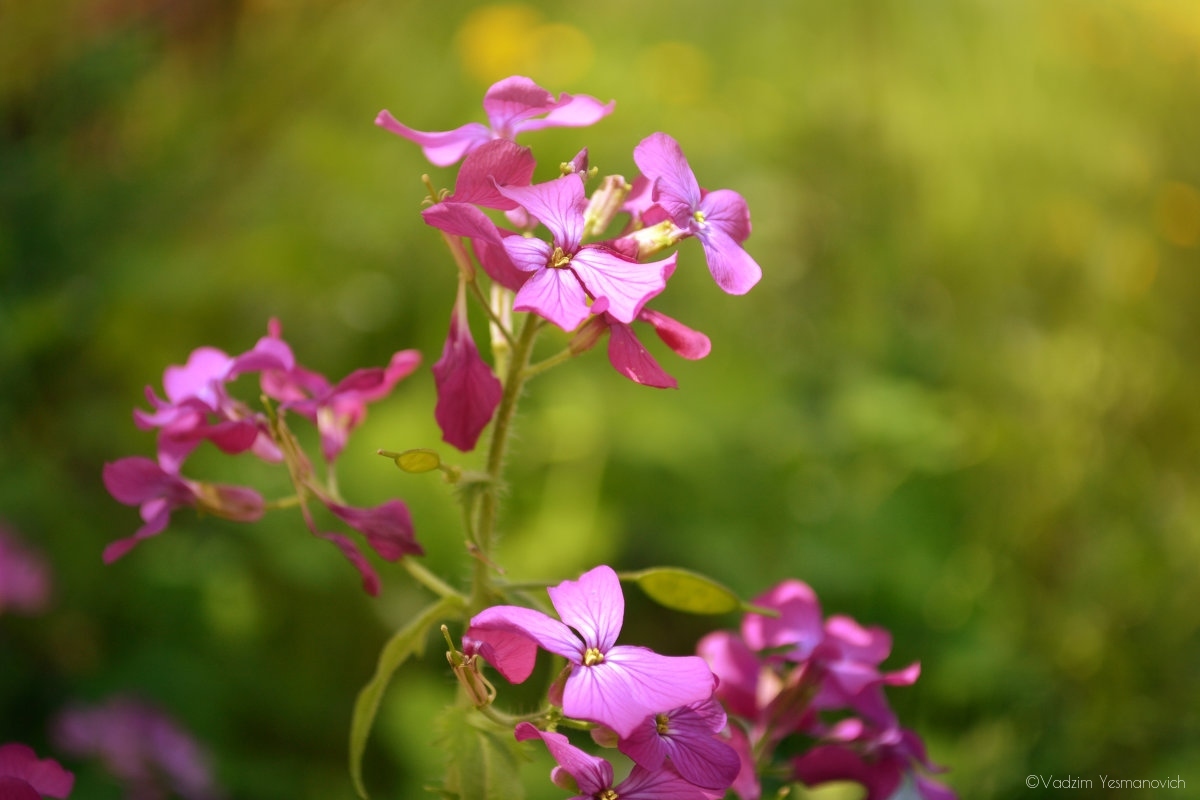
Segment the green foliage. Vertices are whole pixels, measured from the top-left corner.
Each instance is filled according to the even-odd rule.
[[[695,614],[725,614],[742,608],[743,604],[736,594],[721,584],[707,577],[691,571],[678,568],[661,567],[623,574],[622,579],[634,581],[648,596],[664,607]]]
[[[350,773],[356,790],[363,799],[368,796],[362,777],[362,757],[382,698],[395,673],[410,657],[422,655],[431,630],[434,625],[457,618],[462,613],[462,601],[456,597],[446,597],[432,604],[413,618],[411,622],[392,636],[382,649],[374,675],[359,693],[355,701],[350,730]]]
[[[446,755],[446,779],[440,790],[445,797],[460,800],[523,800],[525,793],[519,770],[522,759],[521,747],[508,729],[501,730],[470,708],[455,706],[446,709],[444,714],[437,720],[438,740]]]

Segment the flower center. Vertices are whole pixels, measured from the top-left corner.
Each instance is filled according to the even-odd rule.
[[[587,649],[584,654],[583,660],[584,666],[593,666],[604,662],[604,654],[597,648],[593,647]]]
[[[553,268],[565,268],[570,262],[571,256],[564,251],[561,247],[556,246],[551,257],[551,261],[550,266]]]
[[[702,225],[706,222],[706,218],[704,214],[701,210],[697,210],[693,213],[693,217],[696,222]]]
[[[606,789],[596,796],[597,800],[618,800],[619,796],[613,789]]]
[[[669,717],[665,714],[657,714],[655,717],[655,722],[656,730],[659,735],[666,735],[669,731]]]

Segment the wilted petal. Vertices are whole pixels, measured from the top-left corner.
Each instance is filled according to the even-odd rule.
[[[316,533],[317,536],[333,543],[360,573],[364,590],[373,597],[378,595],[380,584],[377,574],[369,562],[359,549],[357,545],[345,535],[336,533]]]
[[[363,534],[375,552],[387,561],[396,561],[406,555],[424,555],[423,547],[416,541],[410,510],[401,500],[392,499],[380,505],[368,508],[356,508],[333,503],[328,504],[329,509],[351,527]]]

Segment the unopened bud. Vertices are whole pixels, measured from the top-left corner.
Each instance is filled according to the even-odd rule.
[[[583,236],[587,238],[598,236],[606,230],[621,208],[632,187],[621,175],[611,175],[605,177],[598,188],[594,191],[585,210],[585,224]]]
[[[631,242],[636,246],[639,260],[645,259],[674,244],[685,238],[688,234],[669,220],[665,220],[657,224],[642,228],[622,236],[620,240]]]
[[[477,708],[482,708],[492,704],[496,696],[496,689],[482,674],[479,669],[479,656],[475,654],[467,655],[457,649],[451,639],[446,625],[442,625],[441,630],[449,648],[446,654],[447,660],[459,683],[465,689],[468,696]]]

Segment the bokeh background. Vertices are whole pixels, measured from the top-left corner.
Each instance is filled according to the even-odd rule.
[[[480,96],[494,79],[524,73],[550,89],[617,99],[617,112],[592,129],[527,135],[545,172],[586,145],[600,171],[633,175],[632,146],[658,129],[680,140],[704,186],[737,188],[749,201],[763,282],[745,298],[725,297],[709,279],[698,247],[687,249],[659,307],[712,336],[711,357],[686,363],[652,344],[681,389],[655,392],[624,381],[597,351],[537,380],[521,414],[501,559],[516,577],[562,579],[604,560],[623,569],[673,563],[709,573],[749,597],[787,576],[810,582],[826,608],[894,631],[893,667],[921,660],[921,681],[890,696],[964,798],[1031,796],[1025,776],[1180,777],[1200,787],[1200,369],[1200,105],[1200,6],[1174,0],[748,2],[436,3],[375,0],[44,0],[0,5],[0,518],[52,565],[55,594],[42,614],[0,613],[0,735],[56,756],[46,725],[64,705],[133,693],[165,709],[207,747],[229,798],[349,798],[345,748],[352,703],[388,634],[425,601],[401,569],[382,565],[386,590],[372,601],[342,558],[285,510],[252,527],[178,513],[168,532],[105,568],[101,548],[136,528],[138,515],[103,492],[102,463],[154,448],[129,418],[145,387],[202,343],[241,353],[278,317],[302,362],[335,378],[412,346],[437,359],[452,303],[455,273],[437,235],[419,221],[423,171],[447,186],[453,173],[428,166],[415,146],[372,126],[381,107],[418,129],[444,130],[481,117]],[[439,445],[427,368],[374,408],[340,460],[348,500],[366,506],[399,495],[411,504],[431,569],[465,575],[455,507],[437,478],[404,475],[373,451]],[[366,757],[367,779],[378,797],[415,797],[440,771],[430,718],[454,690],[437,648],[393,684]],[[686,651],[707,628],[737,623],[655,612],[631,591],[628,639]],[[240,461],[201,452],[194,471],[278,488],[277,476]],[[79,798],[122,796],[98,765],[57,755],[79,775]]]

